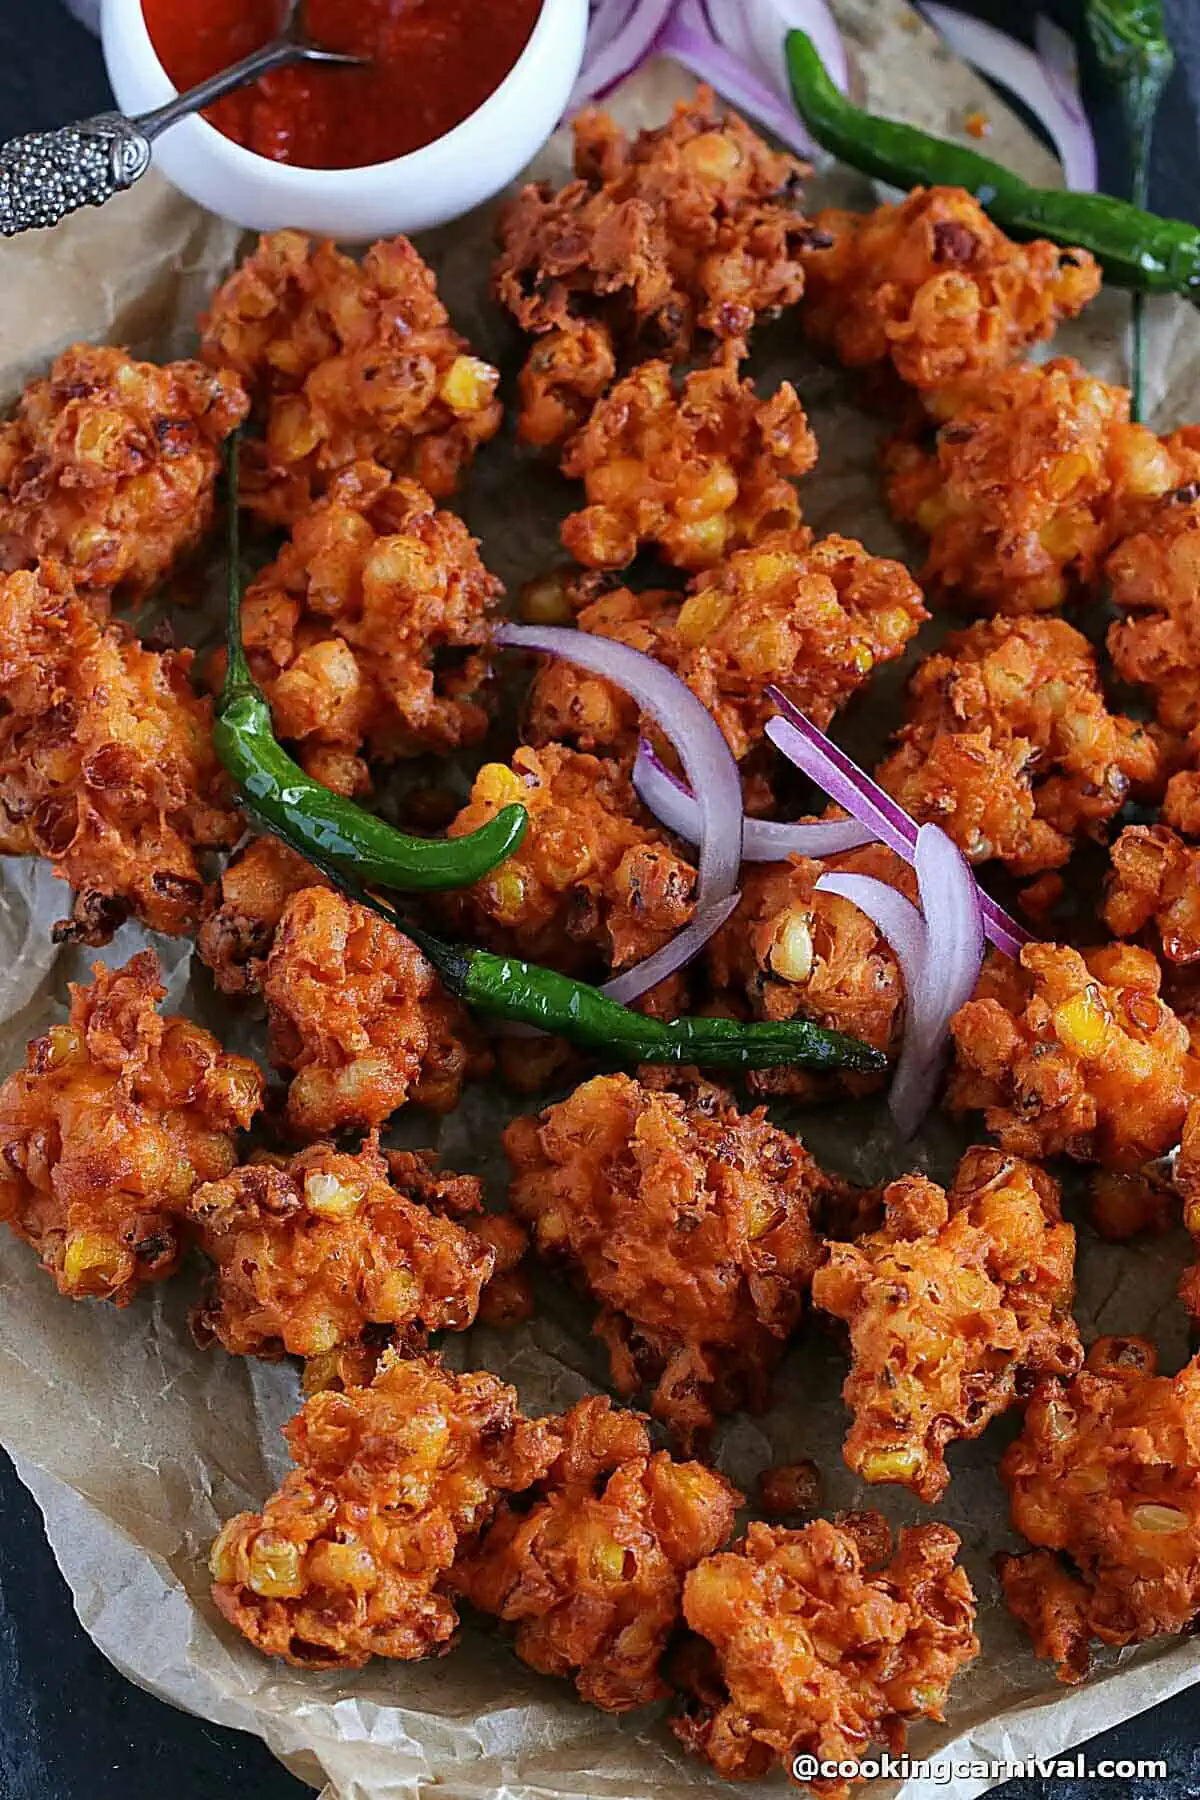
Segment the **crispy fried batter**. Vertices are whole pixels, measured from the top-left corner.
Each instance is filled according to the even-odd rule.
[[[1024,1429],[1002,1458],[1000,1473],[1010,1495],[1013,1525],[1037,1548],[1032,1555],[997,1559],[1008,1604],[1032,1633],[1036,1654],[1057,1660],[1059,1680],[1074,1682],[1086,1673],[1090,1638],[1119,1646],[1189,1629],[1200,1607],[1200,1370],[1194,1361],[1173,1377],[1157,1375],[1154,1346],[1140,1339],[1100,1338],[1090,1349],[1084,1370],[1067,1385],[1053,1379],[1042,1382],[1026,1410]],[[1073,1575],[1047,1551],[1069,1556]]]
[[[615,1389],[626,1398],[649,1386],[652,1413],[669,1425],[686,1451],[711,1429],[715,1411],[765,1403],[772,1370],[797,1323],[820,1251],[809,1210],[838,1188],[797,1141],[768,1123],[764,1109],[742,1116],[724,1092],[701,1082],[687,1099],[619,1075],[592,1079],[538,1117],[514,1120],[503,1139],[514,1171],[510,1205],[531,1226],[538,1250],[572,1268],[603,1309],[594,1329],[608,1346]]]
[[[121,349],[75,345],[58,356],[48,376],[25,389],[12,420],[0,427],[0,560],[5,568],[30,567],[46,556],[63,562],[80,591],[103,610],[110,597],[133,601],[143,598],[198,543],[212,521],[214,481],[220,465],[219,445],[246,417],[249,403],[236,377],[223,363],[211,370],[186,360],[162,366],[133,360]]]
[[[718,106],[711,89],[700,87],[691,101],[678,104],[669,123],[629,139],[606,114],[588,109],[575,120],[576,179],[557,193],[546,185],[525,187],[501,214],[494,291],[525,331],[535,334],[559,333],[552,354],[558,366],[556,416],[541,412],[537,365],[527,364],[528,394],[520,428],[529,441],[543,442],[582,418],[596,391],[597,339],[572,348],[569,334],[598,321],[616,341],[619,360],[627,367],[651,354],[674,362],[686,361],[701,339],[737,359],[756,320],[796,302],[804,285],[799,255],[812,230],[796,207],[805,166],[767,146],[740,118]],[[583,379],[574,379],[571,364],[577,359]]]
[[[261,994],[267,958],[286,904],[301,889],[323,885],[324,876],[275,836],[254,838],[227,863],[220,878],[219,896],[211,896],[197,942],[198,954],[211,971],[218,988],[227,995],[238,997]]]
[[[302,1137],[321,1137],[349,1128],[379,1126],[409,1100],[445,1113],[457,1105],[466,1073],[483,1068],[472,1028],[461,1004],[446,993],[433,969],[413,943],[372,912],[325,886],[301,889],[286,902],[267,957],[263,985],[268,1010],[271,1058],[276,1067],[294,1072],[287,1099],[287,1122]]]
[[[1040,1374],[1073,1375],[1084,1356],[1070,1309],[1074,1288],[1075,1231],[1062,1220],[1057,1183],[1036,1166],[980,1146],[966,1152],[949,1193],[921,1175],[904,1176],[884,1190],[885,1221],[881,1230],[853,1243],[834,1243],[813,1281],[813,1304],[849,1325],[852,1365],[843,1395],[855,1418],[843,1448],[847,1465],[867,1482],[899,1482],[930,1503],[941,1498],[951,1478],[943,1455],[948,1442],[978,1437],[992,1420],[1020,1399]]]
[[[922,660],[908,689],[907,720],[894,750],[878,770],[878,779],[916,820],[941,825],[974,863],[999,858],[1016,874],[1029,875],[1065,864],[1078,837],[1100,837],[1133,789],[1149,791],[1160,778],[1160,753],[1150,733],[1135,721],[1108,711],[1091,644],[1063,620],[1047,618],[985,619],[946,639],[941,651]]]
[[[764,690],[774,683],[814,722],[825,727],[879,665],[898,658],[928,615],[919,589],[901,563],[872,556],[854,540],[833,536],[814,542],[805,528],[771,534],[696,578],[681,607],[657,591],[638,595],[624,588],[598,599],[578,614],[579,628],[629,644],[655,656],[682,677],[714,715],[739,762],[762,742],[764,726],[776,710]],[[624,749],[636,735],[635,714],[605,683],[557,663],[538,677],[529,703],[530,733],[536,743],[565,731],[582,744]]]
[[[519,410],[517,432],[520,441],[540,449],[563,444],[585,423],[593,407],[616,379],[617,361],[609,328],[604,323],[573,319],[536,339],[518,376]]]
[[[563,1450],[527,1512],[504,1506],[477,1549],[457,1562],[452,1578],[454,1587],[480,1609],[516,1625],[515,1649],[537,1671],[572,1679],[581,1698],[609,1712],[623,1712],[660,1699],[670,1691],[660,1672],[660,1662],[679,1619],[683,1577],[704,1557],[719,1549],[731,1536],[740,1496],[722,1476],[698,1463],[676,1463],[664,1451],[652,1454],[649,1436],[639,1416],[614,1410],[606,1396],[580,1401],[556,1424]]]
[[[1171,964],[1184,965],[1200,961],[1200,848],[1190,847],[1166,827],[1126,827],[1113,846],[1102,916],[1107,928],[1120,938],[1136,937],[1152,928],[1153,941]]]
[[[213,1293],[194,1315],[193,1326],[202,1342],[215,1338],[232,1354],[276,1357],[287,1354],[313,1358],[364,1345],[378,1349],[390,1341],[407,1353],[423,1349],[432,1331],[466,1329],[476,1317],[482,1288],[493,1270],[496,1255],[479,1237],[439,1212],[440,1191],[447,1182],[471,1186],[475,1208],[480,1208],[479,1183],[460,1176],[439,1177],[428,1164],[410,1154],[407,1175],[395,1160],[390,1167],[372,1138],[357,1154],[340,1153],[329,1143],[316,1144],[293,1157],[257,1160],[197,1189],[187,1206],[201,1245],[216,1266]]]
[[[469,939],[574,973],[600,972],[634,963],[664,945],[692,916],[696,874],[659,833],[638,822],[640,810],[627,773],[617,765],[552,744],[539,751],[523,747],[514,752],[511,765],[488,763],[477,774],[469,802],[449,827],[451,838],[477,829],[510,803],[524,804],[529,813],[528,835],[516,852],[485,879],[446,898],[446,907]]]
[[[389,1353],[370,1386],[317,1392],[284,1430],[296,1467],[259,1513],[241,1513],[227,1523],[212,1548],[213,1599],[223,1615],[259,1649],[303,1669],[359,1668],[375,1655],[411,1660],[448,1650],[457,1628],[458,1616],[445,1581],[463,1538],[479,1531],[491,1518],[501,1493],[522,1491],[545,1474],[561,1448],[549,1425],[522,1418],[515,1391],[487,1372],[452,1374],[433,1355],[405,1361]]]
[[[932,1524],[902,1531],[893,1555],[888,1527],[877,1514],[816,1521],[797,1531],[755,1523],[731,1550],[708,1558],[688,1575],[683,1591],[686,1622],[712,1646],[707,1666],[693,1667],[685,1709],[672,1722],[676,1735],[727,1779],[759,1778],[805,1754],[823,1761],[860,1760],[873,1742],[899,1753],[905,1742],[907,1722],[922,1716],[940,1720],[953,1677],[980,1651],[974,1631],[975,1599],[967,1575],[954,1561],[961,1540],[947,1525]],[[849,1794],[848,1782],[818,1778],[810,1785],[832,1800]]]
[[[1076,316],[1100,289],[1100,270],[1085,251],[1063,249],[1045,240],[1018,244],[1006,237],[972,196],[959,187],[917,188],[898,204],[885,204],[865,216],[831,209],[818,214],[813,225],[833,241],[804,251],[805,289],[802,315],[807,333],[852,369],[889,362],[902,381],[920,390],[935,389],[962,378],[998,371],[1031,345],[1051,336],[1059,320]]]
[[[1123,614],[1109,629],[1108,647],[1120,677],[1151,690],[1159,720],[1171,733],[1183,738],[1200,724],[1200,478],[1200,432],[1192,426],[1165,441],[1189,479],[1171,492],[1140,521],[1140,528],[1124,536],[1108,558],[1105,568],[1110,597]]]
[[[439,499],[453,493],[479,445],[496,435],[503,412],[495,395],[499,371],[472,355],[469,346],[451,327],[432,272],[404,236],[375,244],[360,263],[293,230],[261,237],[257,248],[220,287],[202,324],[202,354],[211,365],[234,370],[246,383],[266,432],[264,442],[246,446],[241,499],[268,523],[285,527],[299,519],[339,469],[368,459],[418,480]]]
[[[252,671],[267,693],[279,736],[300,746],[301,761],[319,778],[347,793],[368,784],[359,754],[389,760],[426,751],[443,752],[481,740],[489,723],[483,701],[488,669],[479,651],[488,639],[488,617],[502,589],[479,559],[477,544],[457,516],[436,509],[428,493],[412,480],[396,480],[375,463],[356,463],[333,478],[324,499],[298,521],[279,557],[249,588],[243,606],[243,633]]]
[[[818,449],[794,387],[784,382],[768,400],[760,400],[750,380],[740,380],[729,366],[692,371],[676,390],[666,361],[641,364],[596,405],[587,423],[568,445],[562,464],[563,474],[584,481],[588,505],[564,521],[561,541],[577,562],[588,568],[625,569],[644,546],[656,545],[667,562],[688,570],[710,569],[731,551],[753,544],[771,531],[795,528],[801,513],[793,481],[814,466]]]
[[[885,937],[860,909],[838,895],[814,892],[822,875],[839,872],[870,876],[889,884],[915,902],[917,886],[909,865],[880,844],[819,861],[797,858],[786,863],[747,865],[743,872],[741,901],[727,925],[710,941],[707,952],[708,975],[716,995],[739,1011],[747,1005],[752,1017],[775,1021],[801,1016],[860,1039],[885,1052],[897,1052],[903,1028],[904,985],[899,965]],[[750,1073],[746,1082],[754,1092],[795,1094],[807,1097],[829,1090],[829,1081],[795,1067]],[[853,1093],[871,1092],[885,1078],[844,1076],[838,1079]]]
[[[242,830],[211,741],[211,705],[195,695],[188,680],[192,653],[148,651],[117,623],[100,624],[59,565],[46,562],[36,572],[20,571],[0,577],[0,688],[6,705],[0,723],[0,851],[47,856],[76,893],[73,921],[58,932],[89,944],[103,944],[130,913],[151,929],[177,935],[196,929],[205,892],[196,852],[234,842]]]
[[[939,583],[972,611],[1023,614],[1053,610],[1078,592],[1094,591],[1105,555],[1141,507],[1178,486],[1180,468],[1171,448],[1144,426],[1129,423],[1129,394],[1092,376],[1070,358],[1057,358],[1044,365],[1025,363],[956,383],[928,396],[927,404],[938,429],[933,451],[908,438],[892,445],[887,455],[889,506],[900,521],[916,524],[931,540],[922,578]]]
[[[1161,969],[1149,951],[1117,944],[1082,955],[1064,946],[1038,942],[1023,948],[1019,962],[994,954],[985,966],[976,995],[951,1021],[957,1057],[946,1099],[953,1112],[984,1110],[986,1125],[1008,1153],[1037,1159],[1064,1153],[1079,1160],[1130,1171],[1176,1144],[1190,1097],[1200,1091],[1200,1062],[1191,1054],[1188,1028],[1159,997]]]
[[[15,1234],[31,1244],[64,1295],[129,1302],[142,1285],[171,1275],[178,1265],[182,1244],[181,1218],[196,1185],[225,1177],[236,1163],[235,1133],[248,1125],[262,1103],[263,1078],[252,1061],[225,1053],[211,1034],[181,1017],[160,1015],[156,1008],[165,995],[154,953],[144,950],[118,971],[96,965],[92,986],[72,985],[69,1018],[28,1045],[25,1067],[0,1086],[0,1217]]]
[[[1173,1160],[1172,1194],[1182,1201],[1183,1222],[1192,1236],[1195,1245],[1200,1251],[1200,1103],[1193,1103],[1189,1108],[1180,1136],[1178,1153]],[[1200,1262],[1186,1270],[1180,1282],[1180,1298],[1194,1318],[1200,1318]]]

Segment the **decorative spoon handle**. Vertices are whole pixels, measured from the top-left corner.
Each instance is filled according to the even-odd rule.
[[[10,237],[35,228],[50,227],[81,207],[103,205],[112,195],[131,186],[148,168],[151,158],[150,140],[140,125],[114,112],[49,131],[18,137],[0,148],[0,236]]]

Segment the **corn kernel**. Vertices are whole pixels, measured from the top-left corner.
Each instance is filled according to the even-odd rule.
[[[506,765],[499,763],[484,764],[477,774],[472,792],[472,801],[485,803],[498,809],[510,804],[521,803],[527,799],[528,791],[520,777]]]
[[[301,461],[314,452],[321,440],[321,433],[305,400],[299,396],[284,396],[272,408],[267,434],[270,448],[284,461]]]
[[[398,587],[409,590],[428,591],[437,587],[440,578],[432,559],[418,539],[396,534],[379,540],[364,564],[362,577],[365,593],[373,589],[386,591]]]
[[[777,928],[768,957],[769,972],[779,979],[799,985],[808,981],[813,970],[814,950],[811,928],[811,912],[797,908],[789,910]]]
[[[444,377],[439,391],[441,399],[459,416],[470,415],[483,410],[490,402],[498,381],[497,371],[481,359],[472,356],[460,355],[453,362]]]
[[[567,1223],[563,1215],[558,1211],[551,1209],[540,1216],[536,1222],[536,1233],[539,1245],[543,1248],[550,1248],[565,1243],[568,1236]]]
[[[363,1198],[363,1188],[357,1184],[346,1184],[330,1172],[311,1171],[304,1178],[305,1201],[310,1211],[324,1218],[335,1219],[345,1218],[356,1212]]]
[[[756,1239],[766,1234],[784,1216],[784,1210],[776,1194],[768,1189],[756,1189],[748,1200],[746,1210],[746,1224],[749,1238]]]
[[[71,1233],[66,1242],[63,1265],[63,1281],[72,1290],[87,1293],[102,1292],[112,1287],[122,1276],[128,1259],[118,1240],[108,1234],[85,1232]]]
[[[58,1025],[50,1028],[43,1041],[46,1049],[39,1053],[39,1066],[46,1069],[57,1068],[80,1057],[84,1053],[85,1045],[82,1033],[68,1025]]]
[[[368,1592],[377,1585],[378,1571],[372,1554],[362,1545],[337,1542],[323,1542],[313,1547],[309,1554],[308,1565],[309,1577],[314,1584],[339,1590]]]
[[[915,1446],[896,1446],[889,1449],[869,1453],[862,1458],[859,1471],[866,1482],[873,1483],[902,1482],[918,1473],[923,1463],[922,1452]]]
[[[860,639],[852,647],[850,654],[851,665],[857,673],[865,676],[871,672],[875,664],[875,658],[870,646]]]
[[[98,410],[84,416],[76,431],[74,448],[78,461],[104,465],[118,451],[124,434],[125,416],[119,411]]]
[[[295,1597],[303,1593],[300,1546],[278,1533],[266,1529],[258,1534],[250,1549],[247,1561],[247,1581],[252,1590],[262,1598],[284,1598]]]
[[[328,1355],[338,1346],[342,1334],[339,1322],[333,1315],[326,1313],[317,1313],[308,1322],[303,1335],[303,1353],[306,1357]]]
[[[1094,521],[1086,508],[1071,508],[1054,516],[1041,527],[1038,534],[1039,541],[1048,554],[1064,565],[1082,551],[1094,531]]]
[[[521,591],[518,606],[520,617],[526,622],[544,624],[570,624],[572,617],[572,611],[565,583],[560,577],[548,576],[528,583]]]
[[[396,1269],[387,1276],[378,1289],[374,1310],[393,1321],[409,1317],[414,1313],[419,1300],[419,1286],[413,1275],[408,1270]]]
[[[646,480],[645,465],[634,457],[616,457],[590,471],[587,478],[587,492],[589,500],[597,507],[619,509],[630,501],[636,502],[642,495]]]
[[[1089,474],[1091,465],[1088,458],[1079,452],[1065,454],[1054,459],[1044,471],[1044,481],[1047,492],[1056,499],[1062,498],[1073,490]]]
[[[733,177],[741,163],[741,153],[736,143],[723,133],[714,131],[700,134],[684,145],[680,153],[681,160],[688,169],[703,179],[718,182],[726,181]]]
[[[679,495],[678,510],[681,517],[689,521],[700,521],[731,510],[738,497],[739,487],[737,478],[731,466],[725,463],[718,463],[705,471]]]
[[[592,1544],[589,1551],[589,1570],[599,1580],[611,1583],[619,1582],[623,1579],[625,1564],[625,1549],[612,1539],[605,1539]]]
[[[1188,1529],[1188,1516],[1177,1508],[1147,1502],[1134,1508],[1130,1519],[1135,1529],[1158,1535],[1172,1534]]]
[[[687,599],[681,607],[676,620],[676,636],[686,645],[697,646],[721,627],[733,609],[734,600],[731,594],[718,586],[699,591]]]
[[[487,881],[485,888],[489,909],[499,923],[518,922],[524,910],[527,884],[524,875],[518,870],[508,867],[504,867]]]
[[[1054,1029],[1060,1041],[1081,1057],[1092,1060],[1104,1055],[1110,1037],[1111,1021],[1108,1010],[1095,987],[1090,986],[1082,992],[1073,996],[1056,1007],[1053,1016]]]
[[[687,567],[696,568],[708,567],[720,560],[729,537],[730,523],[726,514],[717,512],[708,517],[674,527],[670,533],[669,548],[673,556]]]
[[[242,1522],[244,1515],[231,1518],[225,1525],[211,1547],[208,1564],[210,1573],[214,1581],[229,1585],[235,1584],[238,1579],[238,1560],[236,1547],[240,1539]]]

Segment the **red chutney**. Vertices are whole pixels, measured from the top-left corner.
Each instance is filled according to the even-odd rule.
[[[351,70],[302,65],[278,70],[214,105],[205,115],[226,136],[272,160],[313,168],[350,168],[386,161],[433,142],[472,114],[503,81],[527,44],[544,0],[309,0],[304,13],[309,36],[322,47],[371,57],[370,69]],[[146,21],[157,55],[177,89],[186,89],[265,44],[278,31],[284,0],[142,0]]]

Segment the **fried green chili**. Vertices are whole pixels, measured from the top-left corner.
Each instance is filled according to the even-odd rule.
[[[1104,73],[1116,84],[1128,134],[1131,170],[1131,200],[1136,207],[1147,207],[1149,197],[1150,156],[1154,122],[1163,91],[1174,67],[1174,55],[1168,39],[1161,0],[1087,0],[1084,10],[1086,29]],[[1135,291],[1132,307],[1131,411],[1135,421],[1142,418],[1144,379],[1144,294]]]
[[[318,857],[317,862],[346,895],[378,913],[422,949],[450,991],[480,1012],[561,1036],[574,1045],[624,1063],[660,1063],[744,1071],[795,1065],[818,1072],[880,1072],[887,1068],[887,1057],[863,1042],[804,1020],[747,1023],[726,1018],[681,1017],[667,1022],[635,1012],[607,998],[599,989],[535,964],[467,946],[449,944],[406,917],[384,897]]]
[[[819,144],[848,165],[898,187],[949,185],[967,189],[995,222],[1017,237],[1044,237],[1065,247],[1079,247],[1097,257],[1110,283],[1146,292],[1176,292],[1200,298],[1200,230],[1186,222],[1161,218],[1132,204],[1102,195],[1036,188],[973,149],[944,140],[909,125],[870,114],[845,99],[828,76],[809,37],[794,30],[787,35],[787,58],[794,99],[801,118]]]
[[[228,526],[227,672],[214,717],[213,740],[217,756],[236,783],[246,808],[266,827],[312,861],[354,870],[363,881],[406,891],[440,891],[472,885],[512,854],[525,836],[529,816],[521,805],[507,806],[476,832],[453,839],[425,839],[408,835],[314,780],[287,754],[274,735],[268,702],[250,673],[241,632],[240,540],[237,499],[238,448],[235,436],[228,451]]]

